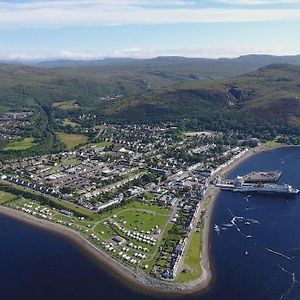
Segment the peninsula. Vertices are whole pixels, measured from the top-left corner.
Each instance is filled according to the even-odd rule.
[[[211,182],[215,176],[224,176],[242,160],[263,148],[259,146],[250,150],[244,146],[232,146],[218,143],[224,134],[216,132],[182,132],[178,138],[178,129],[172,124],[158,125],[136,125],[132,126],[104,125],[98,129],[97,140],[72,149],[54,154],[7,160],[1,165],[0,198],[0,212],[23,221],[63,235],[76,243],[97,259],[105,269],[130,287],[157,294],[187,294],[199,292],[208,286],[212,277],[212,266],[209,247],[210,218],[218,191]]]

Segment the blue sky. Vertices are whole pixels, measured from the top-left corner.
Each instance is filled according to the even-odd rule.
[[[14,0],[8,1],[0,0],[0,59],[34,59],[55,58],[88,59],[107,57],[136,57],[140,58],[164,55],[180,55],[192,57],[233,57],[250,53],[289,54],[300,54],[300,0],[144,0]]]

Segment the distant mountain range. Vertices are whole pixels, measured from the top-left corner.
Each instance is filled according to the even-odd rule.
[[[249,54],[251,55],[246,55],[235,58],[221,58],[217,59],[197,58],[190,58],[178,56],[161,56],[154,58],[146,59],[124,58],[108,58],[89,60],[56,59],[46,60],[0,60],[0,63],[13,64],[20,64],[46,68],[74,67],[91,66],[100,66],[123,65],[159,65],[182,64],[229,64],[227,63],[236,64],[251,64],[255,68],[261,67],[266,65],[279,63],[300,64],[300,55],[288,56],[260,55],[261,54]]]
[[[233,59],[206,59],[175,57],[159,57],[152,59],[108,59],[93,61],[73,61],[25,62],[30,65],[0,63],[0,112],[12,109],[30,108],[36,110],[40,107],[51,106],[54,102],[65,101],[75,101],[79,104],[77,109],[84,112],[91,111],[112,118],[143,119],[163,119],[199,116],[216,109],[220,111],[227,110],[244,114],[252,114],[259,118],[287,123],[300,129],[300,55],[293,56],[248,55]]]
[[[221,58],[217,59],[195,58],[191,58],[176,56],[164,56],[148,59],[122,58],[108,58],[93,60],[74,60],[70,59],[46,60],[30,60],[0,61],[3,63],[15,63],[28,65],[46,68],[50,68],[90,66],[126,65],[157,65],[182,64],[211,64],[215,63],[220,64],[250,64],[254,67],[258,68],[270,64],[281,63],[300,64],[300,55],[290,56],[284,56],[262,55],[250,54],[252,55],[246,55],[235,58]]]

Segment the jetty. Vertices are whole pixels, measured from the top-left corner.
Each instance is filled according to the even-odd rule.
[[[268,181],[263,182],[257,179],[262,176],[258,174],[263,174],[266,172],[259,172],[261,173],[254,172],[244,176],[238,176],[235,180],[225,181],[219,181],[218,179],[214,182],[216,187],[224,191],[228,191],[244,193],[251,194],[251,193],[281,195],[294,196],[299,194],[299,190],[287,184],[281,184],[269,183],[275,180],[279,176],[281,178],[282,172],[279,173],[274,171],[269,176]],[[245,182],[245,178],[250,178],[253,183]]]

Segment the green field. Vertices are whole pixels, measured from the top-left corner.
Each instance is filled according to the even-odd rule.
[[[153,224],[157,225],[162,224],[163,221],[169,216],[171,211],[169,209],[158,207],[160,206],[146,204],[135,201],[133,201],[121,207],[115,208],[110,211],[95,215],[94,220],[97,221],[103,221],[108,219],[116,215],[116,221],[120,222],[122,216],[122,221],[127,223],[122,225],[127,228],[131,222],[135,222],[139,217],[139,221],[138,221],[141,226],[140,230],[146,230],[143,228],[149,228]],[[140,219],[146,216],[143,212],[148,212],[147,216],[145,219],[146,221]],[[138,217],[135,215],[139,214],[141,215]],[[141,223],[144,222],[144,224]]]
[[[2,150],[7,151],[20,151],[29,149],[37,145],[37,143],[34,143],[34,139],[32,138],[26,138],[22,140],[14,141],[11,142]]]
[[[3,204],[17,198],[17,196],[7,192],[0,191],[0,204]]]
[[[76,101],[63,101],[61,102],[55,102],[53,105],[53,107],[58,108],[64,110],[72,110],[80,108],[80,105],[77,104]]]
[[[78,126],[78,124],[68,119],[64,119],[63,124],[65,126],[69,126],[74,127]]]
[[[201,276],[202,271],[201,262],[201,250],[202,234],[203,233],[199,232],[194,233],[194,234],[190,245],[186,256],[184,262],[184,270],[178,275],[177,280],[179,282],[190,282],[197,279]]]
[[[151,231],[156,225],[160,228],[162,228],[166,222],[169,217],[169,214],[161,215],[156,212],[149,211],[131,210],[126,210],[116,215],[118,216],[117,217],[117,221],[121,221],[126,222],[123,226],[130,230],[136,230]]]
[[[88,137],[84,135],[80,134],[69,134],[61,132],[57,132],[56,134],[60,141],[66,146],[68,150],[71,150],[75,148],[76,146],[85,144],[88,140]]]
[[[269,150],[273,149],[274,148],[279,146],[281,144],[277,142],[276,143],[276,138],[275,140],[266,142],[265,144],[264,142],[264,149]]]
[[[106,226],[102,223],[98,223],[94,230],[96,234],[97,234],[102,238],[106,240],[109,240],[113,238],[116,234],[109,226]]]

